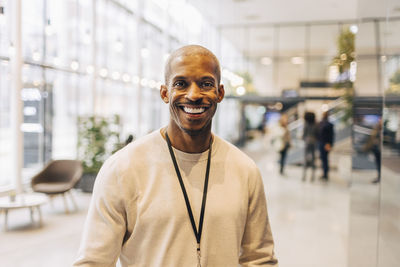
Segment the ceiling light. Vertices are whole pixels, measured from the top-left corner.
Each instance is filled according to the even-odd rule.
[[[144,87],[146,87],[148,84],[148,80],[146,78],[142,78],[140,82],[140,84]]]
[[[358,31],[358,26],[356,25],[351,25],[350,27],[350,31],[354,34],[356,34]]]
[[[122,80],[127,83],[131,80],[131,78],[129,74],[126,73],[122,75]]]
[[[270,65],[272,63],[272,59],[269,57],[262,57],[260,61],[261,64],[266,65]]]
[[[242,86],[240,86],[236,88],[236,93],[240,96],[242,96],[246,93],[246,89]]]
[[[292,57],[291,59],[291,63],[296,65],[300,65],[304,63],[304,59],[301,57]]]
[[[157,88],[156,85],[157,85],[156,81],[152,80],[150,80],[149,83],[149,87],[152,88],[156,89]]]
[[[71,69],[75,71],[79,69],[79,63],[76,61],[72,61],[70,65]]]
[[[99,75],[104,78],[107,77],[108,73],[108,70],[105,68],[101,68],[99,72]]]
[[[329,110],[329,105],[327,104],[322,104],[321,109],[324,113],[325,112]]]

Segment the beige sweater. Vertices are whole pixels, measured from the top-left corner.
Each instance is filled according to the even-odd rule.
[[[158,130],[128,145],[108,159],[98,174],[95,185],[77,261],[74,266],[99,266],[103,267],[114,266],[119,256],[123,267],[133,266],[148,267],[186,267],[197,266],[196,242],[182,193],[166,143]],[[260,174],[254,162],[237,148],[216,136],[213,143],[208,193],[201,243],[202,266],[215,267],[234,266],[277,266],[277,261],[274,255],[274,246],[268,219],[264,190]],[[197,227],[199,218],[208,151],[198,154],[189,154],[174,149],[177,160],[191,204]]]

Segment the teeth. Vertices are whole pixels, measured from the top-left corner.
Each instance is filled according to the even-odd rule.
[[[203,113],[205,110],[205,108],[195,108],[183,107],[183,110],[187,113],[196,114]]]

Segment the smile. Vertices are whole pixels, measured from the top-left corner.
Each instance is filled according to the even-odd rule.
[[[187,114],[194,115],[200,115],[207,111],[208,110],[210,106],[206,105],[191,105],[179,104],[176,106]]]
[[[203,113],[206,109],[207,108],[201,107],[197,108],[187,107],[183,107],[183,111],[186,113],[193,114],[199,114]]]

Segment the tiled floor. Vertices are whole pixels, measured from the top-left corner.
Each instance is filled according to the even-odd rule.
[[[280,267],[347,267],[349,208],[349,191],[346,181],[333,171],[330,183],[317,182],[301,182],[301,168],[296,166],[288,166],[284,177],[278,174],[275,153],[269,154],[258,143],[252,143],[244,150],[255,159],[263,175],[268,203],[271,224],[276,244],[276,253],[280,262]],[[74,193],[80,205],[80,211],[65,215],[62,199],[56,199],[52,208],[48,203],[43,208],[44,227],[30,226],[29,210],[17,210],[9,213],[9,231],[0,230],[0,267],[66,267],[71,265],[77,251],[90,195],[78,192]]]

